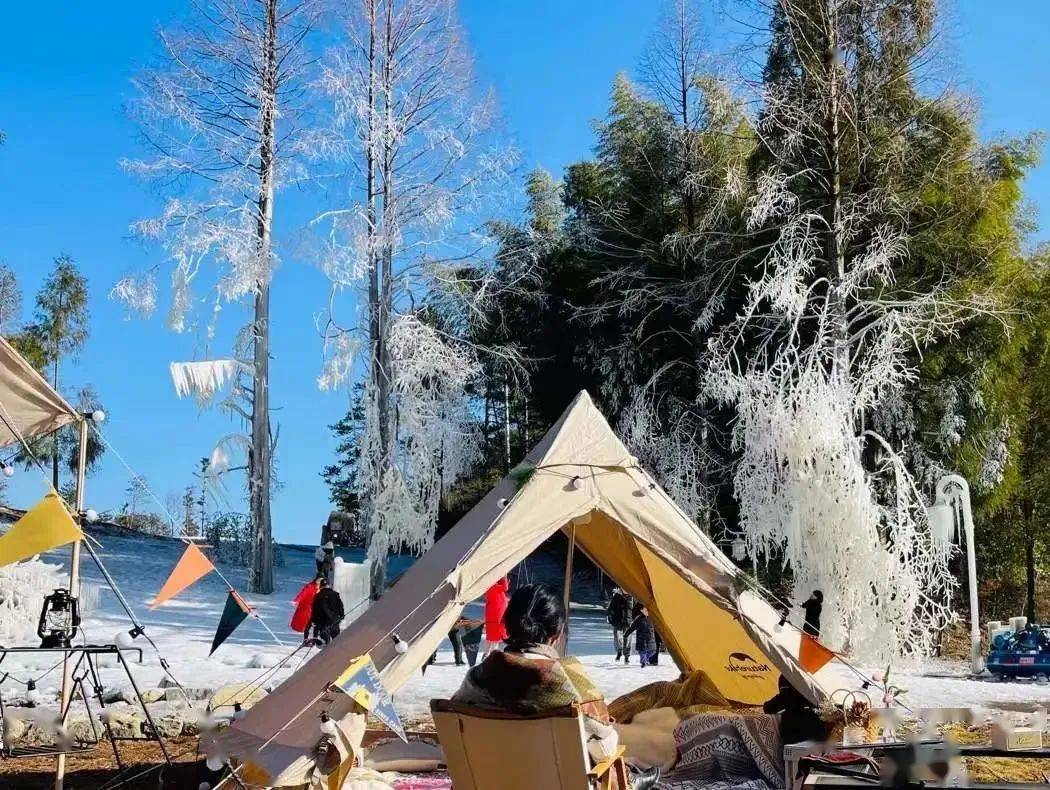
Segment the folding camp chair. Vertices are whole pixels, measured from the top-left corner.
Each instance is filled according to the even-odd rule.
[[[628,790],[627,770],[621,747],[614,756],[592,765],[587,750],[582,714],[576,706],[569,706],[533,715],[521,715],[481,709],[444,700],[432,700],[431,709],[449,773],[456,790]]]

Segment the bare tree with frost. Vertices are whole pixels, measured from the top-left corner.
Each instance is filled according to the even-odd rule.
[[[492,144],[494,100],[477,89],[452,0],[350,0],[341,5],[344,42],[325,57],[320,87],[331,100],[333,127],[310,142],[315,152],[340,164],[346,176],[345,200],[321,214],[314,223],[325,239],[321,265],[331,281],[333,294],[324,331],[326,355],[320,385],[329,387],[351,381],[362,382],[366,416],[357,478],[374,566],[373,595],[385,589],[386,552],[392,548],[426,549],[432,541],[438,498],[474,461],[478,441],[465,408],[468,384],[480,373],[475,351],[462,331],[463,324],[483,317],[476,304],[490,293],[490,281],[474,263],[489,243],[476,219],[494,184],[504,184],[508,153]],[[446,308],[453,296],[458,304],[451,316]],[[349,312],[343,306],[346,294],[352,298]]]
[[[134,233],[161,245],[169,259],[172,295],[169,323],[174,331],[195,331],[202,340],[205,360],[210,356],[219,314],[226,303],[246,304],[251,312],[241,356],[198,363],[174,373],[176,386],[207,398],[223,388],[232,373],[237,374],[236,399],[224,401],[247,423],[247,477],[253,535],[251,591],[261,593],[273,592],[270,504],[274,438],[270,420],[269,383],[270,285],[277,258],[273,231],[276,195],[282,186],[298,178],[298,151],[308,57],[304,43],[315,21],[316,6],[313,0],[195,0],[190,21],[182,28],[161,30],[162,66],[142,73],[135,81],[138,93],[129,110],[141,128],[146,150],[144,157],[123,162],[125,169],[154,183],[166,197],[161,215],[135,223]],[[142,315],[152,314],[158,303],[157,268],[131,275],[117,283],[112,293]]]
[[[923,96],[919,88],[934,32],[935,3],[894,0],[775,0],[770,6],[774,38],[764,81],[763,109],[756,128],[764,164],[756,176],[746,218],[756,257],[745,303],[737,319],[712,338],[706,393],[737,410],[733,441],[740,454],[734,481],[743,535],[753,556],[778,553],[793,570],[797,596],[821,588],[825,599],[824,639],[835,646],[847,645],[870,658],[927,654],[938,631],[951,619],[949,558],[932,542],[922,496],[900,454],[872,428],[872,415],[912,384],[916,373],[910,352],[993,306],[977,298],[963,303],[951,298],[952,271],[908,274],[909,242],[920,226],[923,191],[938,170],[957,163],[922,159],[959,112],[946,95]]]

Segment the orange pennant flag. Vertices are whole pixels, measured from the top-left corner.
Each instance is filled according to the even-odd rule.
[[[817,639],[806,633],[802,633],[798,656],[801,667],[809,673],[817,672],[835,657],[835,653],[820,643]]]
[[[214,569],[213,564],[194,543],[189,543],[180,559],[150,606],[153,609],[174,597]]]

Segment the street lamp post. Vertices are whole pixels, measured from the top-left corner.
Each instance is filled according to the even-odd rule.
[[[974,532],[969,486],[964,478],[956,474],[950,474],[942,477],[937,483],[935,504],[927,510],[931,529],[936,538],[950,542],[956,526],[958,517],[961,522],[967,557],[971,634],[971,670],[976,675],[983,670],[976,567]]]

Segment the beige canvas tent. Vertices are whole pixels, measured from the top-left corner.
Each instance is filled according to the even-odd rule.
[[[18,354],[6,340],[0,337],[0,447],[5,447],[19,442],[21,438],[28,438],[49,433],[80,418],[76,411]]]
[[[226,754],[252,764],[253,776],[267,776],[273,785],[297,785],[310,779],[322,710],[338,721],[350,742],[362,725],[343,694],[325,690],[355,657],[370,654],[391,692],[420,670],[467,605],[559,529],[625,590],[646,604],[669,650],[682,670],[704,670],[728,699],[758,703],[773,695],[780,673],[816,701],[835,688],[831,664],[815,676],[803,671],[796,661],[800,636],[795,628],[778,629],[780,615],[764,600],[746,589],[737,569],[636,462],[583,391],[528,456],[518,474],[506,477],[379,600],[321,653],[227,730],[217,746]],[[409,647],[403,655],[395,650],[395,636]]]

